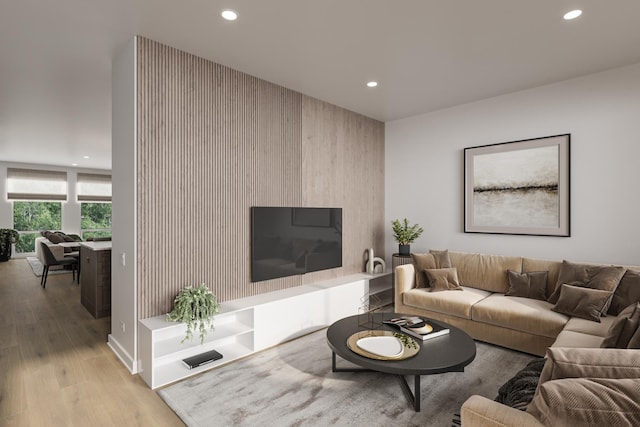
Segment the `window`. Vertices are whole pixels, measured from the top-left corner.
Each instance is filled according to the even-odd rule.
[[[82,239],[85,240],[90,237],[111,237],[111,231],[112,207],[111,203],[81,203],[81,223]]]
[[[13,220],[14,228],[20,233],[20,239],[15,248],[17,253],[24,253],[35,252],[35,239],[40,236],[40,230],[60,230],[62,222],[61,213],[61,202],[45,202],[13,201]]]

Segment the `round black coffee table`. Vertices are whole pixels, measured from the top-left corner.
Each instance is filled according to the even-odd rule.
[[[416,411],[420,411],[420,376],[451,372],[463,372],[465,367],[474,360],[476,353],[476,345],[472,338],[460,329],[442,322],[425,319],[428,323],[435,323],[446,327],[450,330],[449,334],[422,341],[418,339],[414,339],[420,347],[418,354],[410,358],[401,360],[377,360],[362,356],[352,351],[347,345],[347,341],[350,336],[359,331],[372,329],[370,325],[361,326],[364,315],[355,315],[340,320],[332,324],[327,331],[327,338],[328,344],[332,351],[332,372],[344,372],[375,371],[398,375],[403,390]],[[404,315],[396,313],[375,313],[372,320],[376,323]],[[356,365],[362,368],[337,368],[336,363],[336,355]],[[375,325],[373,329],[399,332],[398,328],[385,324]],[[414,375],[414,389],[413,394],[404,376]]]

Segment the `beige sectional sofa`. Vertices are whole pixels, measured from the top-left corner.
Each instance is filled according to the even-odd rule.
[[[600,323],[566,315],[551,310],[554,304],[542,300],[504,295],[509,288],[507,271],[528,272],[547,271],[547,295],[551,295],[555,289],[563,262],[530,258],[457,252],[448,252],[452,268],[456,268],[459,281],[464,292],[449,291],[441,292],[431,292],[423,288],[416,288],[416,271],[413,263],[395,267],[395,312],[418,315],[440,320],[462,329],[475,339],[537,355],[544,356],[549,346],[576,347],[598,347],[607,333],[611,323],[615,320],[614,316],[602,317]],[[640,267],[629,267],[639,271]]]
[[[543,407],[553,401],[553,393],[567,397],[572,392],[602,393],[607,409],[597,408],[599,402],[586,403],[587,408],[596,408],[594,414],[611,414],[607,423],[613,425],[640,425],[640,352],[635,350],[599,348],[618,316],[609,314],[594,321],[553,311],[554,304],[545,300],[506,295],[510,287],[508,272],[547,272],[546,297],[552,295],[558,286],[562,286],[561,269],[568,270],[571,265],[566,262],[519,257],[457,252],[447,252],[449,265],[436,267],[454,267],[461,290],[450,290],[435,292],[418,284],[415,263],[421,269],[419,262],[398,266],[395,270],[395,312],[413,314],[443,321],[464,330],[476,339],[540,356],[546,355],[547,359],[534,400],[535,404],[525,412],[501,404],[480,396],[472,396],[463,406],[461,412],[463,426],[512,426],[569,425],[594,425],[591,411],[572,413],[563,409]],[[628,304],[637,302],[640,288],[640,267],[629,266],[624,268],[626,286],[611,299],[616,306],[615,313]],[[589,378],[578,378],[593,372],[594,366],[602,366],[599,374],[616,381],[613,389]],[[564,364],[575,368],[575,372],[564,372],[556,366]],[[569,381],[568,390],[562,390],[563,382]],[[578,396],[574,400],[579,403],[584,396]],[[629,283],[636,289],[629,293]],[[587,381],[578,387],[577,381]]]

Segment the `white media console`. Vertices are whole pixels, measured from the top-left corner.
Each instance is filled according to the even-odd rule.
[[[335,279],[221,303],[221,310],[214,318],[215,329],[209,330],[202,346],[196,330],[193,340],[181,343],[186,333],[186,325],[182,323],[168,322],[165,315],[139,320],[139,374],[150,387],[154,389],[199,373],[328,326],[339,319],[358,313],[364,296],[368,294],[370,280],[390,275],[390,272],[377,275],[357,274]],[[224,358],[190,370],[182,363],[182,359],[214,349],[222,354]]]

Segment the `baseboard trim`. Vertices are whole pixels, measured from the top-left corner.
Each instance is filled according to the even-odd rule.
[[[116,355],[118,358],[132,374],[138,374],[138,364],[124,348],[115,338],[112,334],[109,334],[107,344]]]

